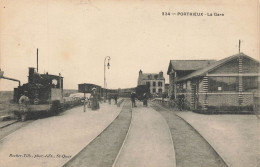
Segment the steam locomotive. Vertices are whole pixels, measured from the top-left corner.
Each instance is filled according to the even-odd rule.
[[[47,73],[45,74],[40,74],[36,72],[35,68],[30,67],[29,70],[28,83],[22,85],[17,87],[18,88],[14,88],[14,92],[13,101],[17,104],[12,106],[13,107],[12,109],[16,115],[22,119],[22,120],[26,120],[27,116],[32,113],[36,113],[34,112],[40,113],[45,112],[55,114],[62,110],[63,106],[64,106],[63,91],[63,78],[60,74],[58,75],[51,75]],[[26,95],[29,99],[29,104],[27,105],[28,111],[29,112],[23,112],[18,104],[20,98],[23,94],[27,94]]]

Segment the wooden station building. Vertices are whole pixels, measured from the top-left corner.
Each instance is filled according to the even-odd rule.
[[[204,113],[217,111],[226,112],[224,111],[233,112],[237,112],[243,110],[251,110],[254,102],[254,97],[259,95],[259,61],[252,58],[248,56],[243,53],[240,53],[223,59],[218,61],[209,61],[208,64],[199,69],[177,78],[175,80],[170,87],[175,88],[175,95],[177,96],[183,94],[185,98],[185,107],[188,109],[199,111]],[[174,69],[174,66],[170,67],[170,65],[168,69],[170,75],[171,68]]]

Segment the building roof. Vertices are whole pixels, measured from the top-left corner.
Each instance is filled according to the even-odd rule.
[[[140,77],[141,77],[142,80],[163,80],[166,79],[162,76],[164,75],[160,75],[157,73],[158,74],[154,73],[142,73]]]
[[[216,62],[216,60],[170,60],[170,62],[167,73],[169,75],[170,72],[173,68],[176,71],[192,71],[197,70],[209,65],[210,64],[214,62]]]
[[[213,70],[217,68],[225,63],[226,63],[234,59],[234,58],[238,58],[240,56],[246,57],[258,62],[258,61],[248,56],[243,53],[238,53],[240,54],[233,55],[228,57],[212,63],[207,66],[203,68],[193,72],[183,77],[178,79],[177,82],[182,81],[193,78],[205,75],[208,72]]]

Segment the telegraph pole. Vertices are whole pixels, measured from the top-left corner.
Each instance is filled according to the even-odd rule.
[[[37,49],[37,74],[38,72],[38,47]]]
[[[239,38],[239,54],[240,52],[241,40]]]

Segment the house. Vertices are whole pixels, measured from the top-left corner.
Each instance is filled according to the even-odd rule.
[[[146,86],[150,87],[150,93],[153,94],[157,94],[161,95],[165,90],[165,79],[162,71],[158,73],[143,73],[141,69],[139,72],[138,81],[137,85],[148,85]]]
[[[180,77],[176,81],[176,88],[177,94],[183,94],[185,97],[185,103],[186,107],[192,110],[198,110],[204,112],[216,110],[224,110],[228,111],[235,110],[247,110],[253,107],[254,100],[254,96],[259,93],[259,61],[256,60],[242,53],[237,54],[209,64],[208,66],[201,68],[187,75]]]
[[[205,67],[214,62],[216,62],[216,60],[170,60],[170,62],[168,68],[167,75],[169,75],[169,96],[172,97],[172,95],[175,99],[177,96],[176,85],[176,81],[180,78],[189,74],[204,67]]]

